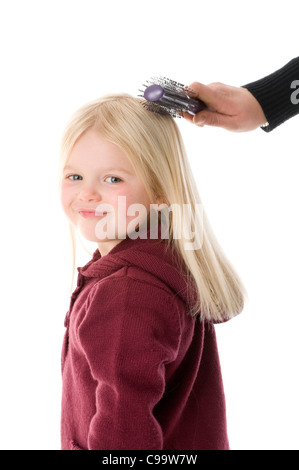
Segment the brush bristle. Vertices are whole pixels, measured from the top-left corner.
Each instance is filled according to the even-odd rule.
[[[142,85],[145,88],[138,90],[143,94],[138,96],[145,98],[143,105],[147,110],[155,113],[164,115],[167,114],[175,118],[179,118],[183,117],[183,113],[188,111],[187,105],[189,98],[187,93],[188,89],[187,87],[180,83],[165,77],[151,77],[146,83]],[[148,87],[153,85],[160,85],[164,89],[165,93],[165,97],[162,97],[162,99],[154,102],[146,100],[144,94]]]
[[[175,118],[181,118],[182,116],[182,112],[171,107],[166,106],[159,103],[147,102],[149,101],[144,100],[144,102],[142,102],[143,107],[149,111],[158,114],[165,115],[169,115]]]

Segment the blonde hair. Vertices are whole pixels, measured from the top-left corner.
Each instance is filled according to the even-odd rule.
[[[82,134],[89,129],[96,128],[102,136],[122,149],[130,161],[154,203],[158,198],[167,202],[167,204],[182,207],[187,203],[191,209],[191,215],[194,228],[194,245],[199,245],[200,249],[186,250],[184,237],[173,238],[174,226],[177,222],[174,213],[170,213],[169,230],[169,243],[175,246],[180,261],[179,270],[187,276],[188,284],[195,286],[196,297],[190,288],[190,315],[199,315],[202,320],[217,322],[225,321],[240,313],[244,305],[245,289],[236,272],[225,256],[214,235],[205,214],[198,227],[198,217],[193,216],[196,212],[196,205],[202,205],[188,160],[180,132],[173,118],[168,115],[161,115],[150,112],[143,107],[143,100],[126,94],[119,94],[105,96],[82,107],[74,114],[63,134],[60,165],[60,176],[75,143]],[[180,224],[190,224],[190,217],[186,220],[187,215],[182,213]],[[72,240],[74,246],[74,237],[72,232]]]

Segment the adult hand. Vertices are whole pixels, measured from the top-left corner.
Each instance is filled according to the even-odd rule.
[[[213,83],[209,85],[204,85],[195,81],[187,88],[193,91],[192,96],[200,99],[209,107],[194,116],[184,113],[184,117],[189,121],[201,127],[205,125],[220,127],[231,131],[244,132],[253,130],[265,124],[267,120],[261,107],[256,99],[246,88],[229,86],[221,83]]]

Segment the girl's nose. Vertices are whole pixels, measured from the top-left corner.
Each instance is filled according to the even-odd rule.
[[[101,200],[101,196],[97,190],[91,186],[90,187],[86,187],[82,188],[78,196],[79,199],[83,201],[99,201]]]

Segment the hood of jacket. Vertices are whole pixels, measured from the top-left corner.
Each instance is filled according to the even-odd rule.
[[[89,278],[104,278],[116,272],[126,266],[139,268],[144,272],[154,276],[174,293],[180,297],[182,301],[188,304],[190,300],[195,300],[196,292],[194,288],[194,284],[186,278],[186,273],[179,268],[179,256],[173,244],[168,245],[167,240],[159,239],[152,239],[148,236],[147,238],[139,238],[135,239],[127,238],[118,243],[108,254],[102,257],[98,249],[94,253],[91,261],[81,268],[78,268],[78,272],[83,276]]]

